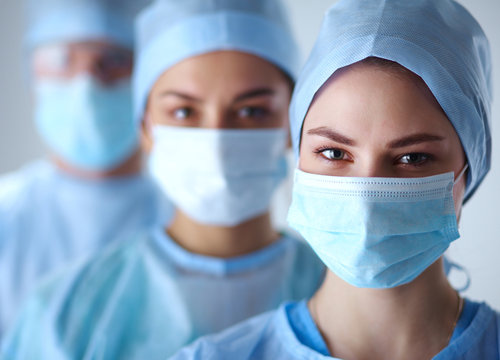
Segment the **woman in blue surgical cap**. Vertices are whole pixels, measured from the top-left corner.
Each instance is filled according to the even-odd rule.
[[[177,354],[173,359],[443,359],[500,359],[500,315],[485,304],[462,298],[448,283],[443,267],[442,255],[452,241],[459,237],[457,226],[463,203],[472,196],[489,169],[491,149],[489,123],[491,98],[489,45],[481,27],[462,6],[451,0],[340,0],[326,15],[319,38],[295,89],[291,106],[292,139],[299,162],[295,175],[293,199],[288,218],[289,223],[302,234],[329,269],[322,286],[310,300],[286,304],[276,311],[249,320],[218,335],[202,339]]]
[[[149,177],[143,174],[139,141],[140,127],[133,121],[132,110],[131,76],[133,61],[133,18],[148,1],[84,0],[35,0],[26,2],[27,25],[25,39],[29,84],[32,90],[34,103],[34,123],[49,152],[48,159],[35,162],[16,172],[0,177],[0,339],[14,317],[25,296],[44,277],[81,257],[99,250],[117,237],[163,222],[168,215],[161,210],[160,193]]]
[[[170,224],[110,248],[107,252],[78,267],[74,273],[41,289],[28,304],[19,322],[3,346],[6,358],[123,359],[163,359],[201,335],[218,331],[254,315],[276,308],[284,301],[308,298],[316,291],[324,275],[324,266],[306,243],[272,229],[269,206],[273,192],[286,175],[285,151],[287,142],[288,110],[298,59],[297,49],[280,2],[273,0],[191,0],[187,1],[159,0],[141,14],[137,21],[138,48],[134,74],[135,118],[143,126],[145,143],[151,151],[150,167],[153,177],[176,206],[176,212]]]

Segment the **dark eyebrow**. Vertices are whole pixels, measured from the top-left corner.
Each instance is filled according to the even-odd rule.
[[[388,147],[392,149],[404,147],[418,144],[426,142],[441,141],[445,139],[444,137],[425,133],[416,134],[401,138],[393,141],[389,143]]]
[[[191,101],[200,102],[201,100],[191,95],[184,93],[176,91],[170,90],[169,90],[162,92],[160,95],[160,97],[170,96],[174,96],[182,99]]]
[[[254,89],[246,92],[237,96],[234,102],[244,101],[250,98],[258,97],[263,96],[271,96],[275,94],[275,90],[268,88],[257,88],[259,89]],[[167,90],[160,94],[161,97],[169,96],[173,96],[181,98],[186,100],[200,102],[201,100],[191,95],[177,91]]]
[[[235,98],[234,102],[237,102],[246,100],[250,98],[258,97],[263,96],[271,96],[275,94],[274,90],[270,88],[259,88],[251,90],[250,90],[239,95]]]
[[[336,142],[350,146],[355,146],[355,141],[329,128],[325,127],[319,127],[317,128],[308,130],[307,133],[310,135],[317,135],[328,138],[329,139]]]

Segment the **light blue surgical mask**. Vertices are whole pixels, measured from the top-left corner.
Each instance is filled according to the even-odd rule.
[[[71,164],[88,170],[105,170],[115,167],[125,160],[136,148],[138,141],[137,125],[133,122],[132,111],[131,88],[129,80],[121,82],[111,87],[105,87],[89,75],[83,75],[69,80],[53,79],[38,79],[34,87],[36,99],[35,120],[39,132],[43,139],[53,152]]]
[[[308,242],[329,269],[345,281],[357,287],[370,288],[392,288],[412,281],[440,257],[453,241],[459,237],[453,198],[454,172],[422,178],[384,178],[340,177],[311,174],[296,170],[292,204],[288,216],[289,225],[298,231]],[[465,171],[466,166],[457,179],[457,182]]]
[[[193,219],[201,223],[220,226],[234,226],[269,211],[270,202],[274,191],[287,175],[287,165],[285,153],[287,135],[284,129],[258,129],[254,130],[224,129],[205,129],[154,125],[153,130],[154,143],[150,158],[150,170],[160,187],[179,209]]]

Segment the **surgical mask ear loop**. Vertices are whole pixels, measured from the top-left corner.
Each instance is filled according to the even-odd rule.
[[[468,168],[468,163],[466,163],[463,168],[460,172],[456,179],[454,180],[453,187],[457,184],[465,173]],[[457,217],[457,221],[459,220],[460,216],[460,214],[458,214]]]
[[[443,257],[443,264],[445,273],[448,278],[453,269],[457,270],[459,272],[463,273],[465,277],[465,284],[460,287],[455,288],[457,291],[461,293],[465,291],[469,288],[471,282],[470,275],[467,269],[464,267],[460,265],[455,262],[448,260],[445,255],[445,257]]]
[[[461,170],[459,174],[454,181],[454,185],[456,185],[460,180],[468,168],[468,163],[466,163],[462,170]]]
[[[465,291],[469,288],[471,280],[470,279],[470,275],[468,271],[462,266],[454,262],[450,261],[445,257],[444,258],[444,264],[446,276],[448,277],[448,276],[452,270],[452,269],[456,269],[458,271],[463,273],[465,277],[465,284],[461,287],[455,289],[460,293]],[[456,185],[460,180],[468,168],[468,163],[466,163],[462,170],[460,172],[456,179],[454,181],[454,185]]]

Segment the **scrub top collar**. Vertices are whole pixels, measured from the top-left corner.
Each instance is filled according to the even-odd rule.
[[[286,350],[292,354],[294,359],[305,359],[303,360],[312,359],[335,359],[321,354],[302,344],[298,339],[292,328],[288,318],[289,309],[297,304],[293,302],[289,302],[282,305],[277,311],[275,315],[276,317],[275,321],[277,322],[276,328],[281,330],[276,334]]]
[[[484,302],[480,304],[474,317],[467,328],[463,330],[461,334],[451,341],[449,345],[433,358],[434,360],[454,358],[464,356],[469,349],[475,348],[480,341],[485,337],[485,331],[491,329],[486,324],[491,321],[491,317],[495,316],[492,309]],[[498,320],[500,320],[500,318],[497,314]],[[464,299],[465,302],[470,300]]]
[[[244,272],[259,268],[278,259],[286,250],[289,246],[293,246],[293,242],[291,238],[283,234],[280,239],[264,248],[246,255],[229,258],[220,258],[192,253],[183,248],[167,235],[163,228],[156,228],[153,233],[154,246],[158,248],[160,256],[164,256],[181,267],[189,270],[217,276],[226,276]]]
[[[492,309],[486,303],[481,303],[473,319],[467,328],[450,344],[433,358],[433,360],[448,359],[463,356],[470,349],[475,348],[480,341],[484,338],[484,332],[490,328],[486,325],[495,315]],[[326,360],[339,359],[332,357],[323,355],[302,344],[298,339],[292,328],[288,317],[289,309],[297,304],[293,302],[289,302],[282,305],[277,311],[275,315],[277,324],[276,328],[281,329],[277,334],[284,348],[292,354],[294,359],[303,359]]]

